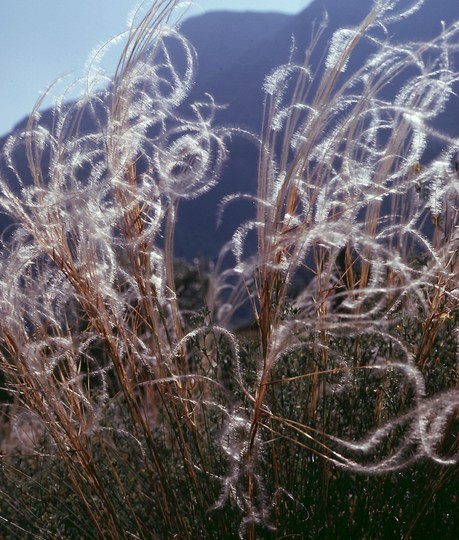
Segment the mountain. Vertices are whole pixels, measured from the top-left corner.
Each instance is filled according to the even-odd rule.
[[[361,22],[369,10],[370,2],[366,0],[315,0],[295,17],[276,13],[252,13],[214,12],[191,18],[183,22],[180,30],[191,42],[197,51],[198,67],[196,80],[190,99],[200,99],[207,92],[226,107],[217,117],[221,125],[242,126],[256,133],[260,130],[263,106],[262,84],[265,76],[277,66],[287,61],[294,36],[298,58],[301,62],[303,52],[308,46],[314,33],[327,13],[328,24],[311,58],[312,70],[319,65],[334,30],[344,26],[354,26]],[[248,202],[233,206],[225,213],[222,225],[216,231],[215,222],[216,210],[222,197],[233,192],[254,192],[256,188],[257,150],[245,140],[234,138],[230,145],[231,157],[224,170],[219,184],[205,196],[180,205],[177,225],[176,254],[180,257],[208,256],[215,257],[223,243],[230,238],[238,224],[253,213],[253,206]],[[441,20],[449,24],[458,16],[457,0],[427,0],[422,10],[390,27],[391,42],[400,42],[430,38],[441,32]],[[450,106],[438,120],[437,126],[451,133],[459,134],[459,112]],[[349,70],[356,69],[369,52],[363,45],[356,53]],[[51,122],[49,111],[44,113],[44,122]],[[438,152],[439,148],[432,148],[432,152]],[[0,139],[0,147],[5,142]]]
[[[199,69],[193,96],[197,97],[208,91],[218,102],[228,105],[219,118],[223,124],[243,126],[259,134],[262,120],[263,102],[262,84],[265,77],[277,66],[288,61],[293,36],[300,61],[320,23],[328,16],[327,26],[311,58],[313,69],[320,64],[333,32],[342,27],[352,27],[358,25],[368,13],[370,2],[366,0],[315,0],[296,16],[282,16],[275,14],[214,13],[190,19],[184,22],[181,31],[195,46],[199,60]],[[201,254],[214,255],[216,251],[230,236],[242,219],[253,215],[253,209],[247,202],[242,215],[241,211],[226,214],[222,225],[216,231],[213,211],[223,196],[233,192],[256,192],[256,165],[257,153],[245,140],[232,141],[230,161],[223,173],[222,180],[211,192],[200,198],[182,205],[177,232],[177,254],[185,256],[192,255],[187,250],[187,246],[200,246]],[[441,30],[443,21],[451,25],[459,15],[457,0],[428,0],[420,11],[390,26],[391,39],[394,43],[434,38]],[[459,113],[452,102],[439,118],[436,127],[449,133],[459,135]],[[362,64],[369,51],[364,46],[355,51],[349,69],[353,70]],[[429,159],[440,152],[440,146],[432,146]],[[215,56],[214,51],[225,51],[226,56]],[[244,28],[244,38],[240,35]],[[459,94],[459,83],[456,88]],[[243,42],[244,50],[240,46]]]

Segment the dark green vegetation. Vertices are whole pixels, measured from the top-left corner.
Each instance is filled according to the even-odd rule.
[[[411,410],[413,395],[403,379],[394,371],[383,378],[367,369],[356,370],[352,379],[343,382],[339,364],[333,363],[333,350],[353,363],[368,366],[374,362],[375,349],[382,355],[389,355],[386,341],[363,337],[356,346],[355,339],[336,339],[330,346],[329,373],[318,381],[306,376],[297,379],[297,373],[311,374],[324,360],[307,351],[287,355],[281,367],[274,372],[269,391],[271,417],[264,427],[263,440],[267,443],[256,470],[265,481],[266,523],[256,529],[256,538],[308,538],[339,539],[432,538],[453,539],[458,526],[457,501],[459,478],[457,465],[441,466],[426,459],[395,472],[367,475],[341,469],[328,461],[328,432],[349,440],[357,440],[374,427]],[[147,441],[134,438],[135,429],[127,412],[116,408],[116,414],[107,414],[111,424],[86,439],[85,451],[102,490],[110,499],[110,509],[90,488],[91,515],[76,491],[64,462],[73,457],[70,450],[64,460],[55,451],[50,453],[49,441],[43,436],[33,451],[18,448],[2,459],[0,513],[3,520],[10,520],[4,538],[42,538],[87,539],[113,536],[104,522],[116,515],[116,527],[128,538],[168,538],[163,521],[165,517],[156,502],[157,476],[142,448],[148,446]],[[238,526],[244,514],[234,503],[211,509],[212,504],[219,500],[222,488],[220,478],[207,476],[198,468],[193,482],[176,452],[173,438],[161,422],[154,429],[156,446],[171,490],[181,513],[177,526],[186,528],[188,538],[238,538]],[[236,464],[229,450],[244,442],[245,426],[236,424],[231,430],[225,429],[225,417],[209,403],[200,413],[206,432],[199,434],[199,445],[205,449],[205,457],[194,440],[187,440],[188,458],[224,477]],[[457,311],[445,321],[433,342],[425,363],[427,395],[434,396],[455,387],[457,377],[455,332],[458,321]],[[219,345],[222,391],[244,408],[244,396],[235,388],[231,371],[231,353],[209,325],[206,338],[196,339],[190,348],[190,358],[195,372],[201,372],[207,354],[204,342],[210,338]],[[256,386],[254,378],[257,343],[253,341],[249,331],[241,332],[243,376],[248,388]],[[439,454],[447,458],[457,452],[459,422],[452,417],[439,445]],[[405,434],[401,427],[393,432],[365,462],[374,463],[393,454]],[[423,333],[422,324],[410,320],[394,329],[394,333],[416,344]],[[185,283],[196,285],[194,269],[185,275],[181,269]],[[324,384],[335,385],[333,392],[319,396]],[[183,420],[177,428],[188,432],[187,422]],[[222,437],[228,449],[227,454],[221,452]],[[408,461],[412,450],[406,447],[405,456]],[[289,423],[278,422],[276,418],[289,418]],[[93,522],[93,518],[101,522],[101,531]],[[195,482],[203,499],[198,501]],[[309,437],[301,433],[307,424]],[[202,313],[192,321],[199,324]],[[275,493],[274,500],[268,499],[268,493]]]

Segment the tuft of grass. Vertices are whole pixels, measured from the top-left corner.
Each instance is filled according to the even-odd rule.
[[[265,78],[264,122],[259,136],[215,125],[219,106],[209,97],[185,107],[195,68],[195,52],[177,29],[165,26],[178,2],[156,1],[133,19],[116,73],[105,90],[92,91],[100,86],[99,71],[90,67],[84,96],[73,104],[56,103],[52,128],[42,125],[36,105],[25,131],[11,136],[2,152],[0,208],[15,224],[4,238],[0,260],[0,365],[2,392],[0,522],[6,538],[318,538],[415,538],[426,532],[453,538],[456,527],[459,392],[457,364],[458,280],[458,176],[453,166],[459,140],[433,129],[433,120],[442,112],[459,78],[450,57],[457,51],[458,22],[430,42],[391,44],[389,26],[396,18],[421,8],[422,2],[377,1],[359,27],[336,31],[322,66],[310,69],[311,51],[320,38],[320,29],[301,65],[292,58]],[[247,135],[259,149],[258,192],[223,199],[220,211],[239,198],[253,198],[257,208],[252,220],[241,225],[216,262],[200,269],[174,260],[174,228],[179,201],[197,197],[214,186],[227,155],[228,139]],[[443,152],[429,163],[423,158],[433,139],[442,141]],[[366,61],[351,72],[353,55],[363,47]],[[27,154],[28,174],[16,161],[21,149]],[[241,314],[250,313],[251,325],[237,329]],[[170,41],[183,57],[177,63],[169,49]],[[84,132],[90,118],[94,129]]]

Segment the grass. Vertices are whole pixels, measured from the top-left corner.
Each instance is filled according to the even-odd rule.
[[[0,367],[2,379],[2,408],[0,529],[5,538],[350,538],[453,538],[457,525],[458,390],[457,355],[458,289],[458,178],[454,165],[458,139],[434,130],[432,122],[443,110],[459,77],[452,67],[459,29],[455,23],[430,42],[392,44],[385,33],[397,12],[410,11],[403,2],[377,2],[358,28],[336,32],[322,66],[311,72],[309,50],[302,65],[290,61],[266,76],[264,121],[260,136],[215,125],[218,106],[209,96],[182,113],[193,80],[195,52],[178,31],[165,26],[177,2],[157,1],[138,14],[128,34],[116,74],[107,89],[100,92],[97,65],[89,68],[85,94],[72,105],[56,103],[52,129],[40,124],[38,103],[24,132],[12,135],[3,149],[0,206],[15,224],[4,237],[0,262]],[[239,198],[252,198],[257,208],[252,220],[240,226],[216,263],[199,269],[174,259],[174,228],[178,203],[206,192],[217,183],[232,137],[248,136],[259,149],[258,192],[223,199],[220,212]],[[362,46],[367,53],[365,64],[348,74],[349,59]],[[442,141],[443,152],[429,163],[422,158],[433,139]],[[32,181],[28,182],[16,160],[23,147]],[[167,49],[172,39],[184,58],[175,66]],[[94,130],[84,133],[82,118],[92,118]],[[250,313],[251,324],[237,328],[241,315]],[[406,72],[411,78],[397,86]]]

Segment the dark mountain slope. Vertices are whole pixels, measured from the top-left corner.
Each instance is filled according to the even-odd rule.
[[[327,26],[311,58],[313,71],[319,66],[334,31],[342,27],[355,27],[366,17],[371,3],[367,0],[316,0],[296,16],[283,18],[284,25],[276,32],[263,32],[264,21],[260,20],[257,36],[246,36],[245,40],[253,39],[257,46],[248,47],[236,59],[236,48],[226,59],[213,65],[206,63],[211,59],[207,49],[224,50],[229,44],[222,44],[220,40],[229,38],[233,42],[231,31],[227,33],[225,14],[215,13],[212,17],[212,32],[203,39],[206,27],[199,29],[202,18],[191,19],[184,23],[182,30],[194,45],[201,60],[199,73],[193,95],[198,96],[206,92],[212,93],[217,102],[228,104],[219,117],[224,124],[244,126],[258,134],[261,125],[263,106],[262,84],[265,76],[277,66],[288,61],[293,35],[297,50],[296,59],[300,61],[314,34],[324,20],[328,19]],[[182,206],[178,231],[178,255],[190,256],[187,250],[181,251],[182,247],[197,245],[200,253],[215,254],[214,250],[226,240],[245,216],[252,210],[248,204],[240,206],[248,213],[228,213],[221,228],[215,231],[213,215],[222,197],[228,193],[244,191],[254,192],[256,188],[256,151],[245,141],[235,140],[231,146],[231,159],[224,172],[221,183],[205,196]],[[440,3],[435,0],[428,0],[419,12],[390,26],[390,38],[393,43],[429,39],[441,32],[442,20],[450,25],[459,15],[456,0],[446,0]],[[459,134],[459,111],[455,110],[456,103],[451,103],[434,125],[438,128],[452,134]],[[349,71],[356,70],[373,50],[363,44],[355,52],[349,66]],[[232,27],[243,27],[244,14],[233,14],[231,19]],[[436,155],[442,148],[433,143],[429,157]],[[381,39],[386,36],[381,28]],[[251,32],[257,31],[253,26]]]
[[[193,44],[198,54],[198,68],[196,82],[190,99],[201,99],[206,92],[212,94],[217,102],[228,106],[219,114],[218,122],[224,125],[244,126],[257,134],[260,130],[263,105],[262,83],[264,78],[272,69],[288,60],[293,36],[297,47],[296,60],[302,61],[304,51],[311,42],[311,38],[327,14],[328,24],[311,59],[311,69],[315,69],[321,62],[333,32],[341,26],[357,26],[366,15],[371,5],[369,0],[316,0],[296,16],[274,14],[215,12],[188,19],[182,24],[181,31]],[[223,172],[221,182],[208,194],[196,200],[182,204],[179,211],[176,247],[176,255],[190,258],[196,255],[208,255],[214,257],[223,243],[230,237],[237,225],[253,211],[252,204],[246,203],[232,207],[225,214],[222,226],[215,231],[216,212],[220,199],[228,193],[245,191],[254,192],[256,184],[257,152],[253,145],[242,139],[235,137],[230,146],[231,157]],[[459,16],[457,0],[427,0],[421,11],[391,26],[390,35],[392,43],[431,38],[440,32],[442,19],[448,24]],[[452,133],[459,132],[459,113],[452,104],[438,120],[437,126]],[[360,65],[370,50],[363,46],[358,49],[349,67],[350,71]],[[91,130],[91,120],[87,118],[83,123],[84,130]],[[51,117],[50,112],[45,112],[43,122],[49,124]],[[433,148],[431,152],[437,152],[440,148]]]
[[[241,13],[221,11],[208,13],[200,16],[187,19],[181,26],[181,32],[196,46],[198,53],[198,77],[202,82],[212,79],[225,72],[230,65],[232,69],[252,50],[257,54],[269,36],[276,36],[293,17],[277,13],[259,13],[249,12]]]

